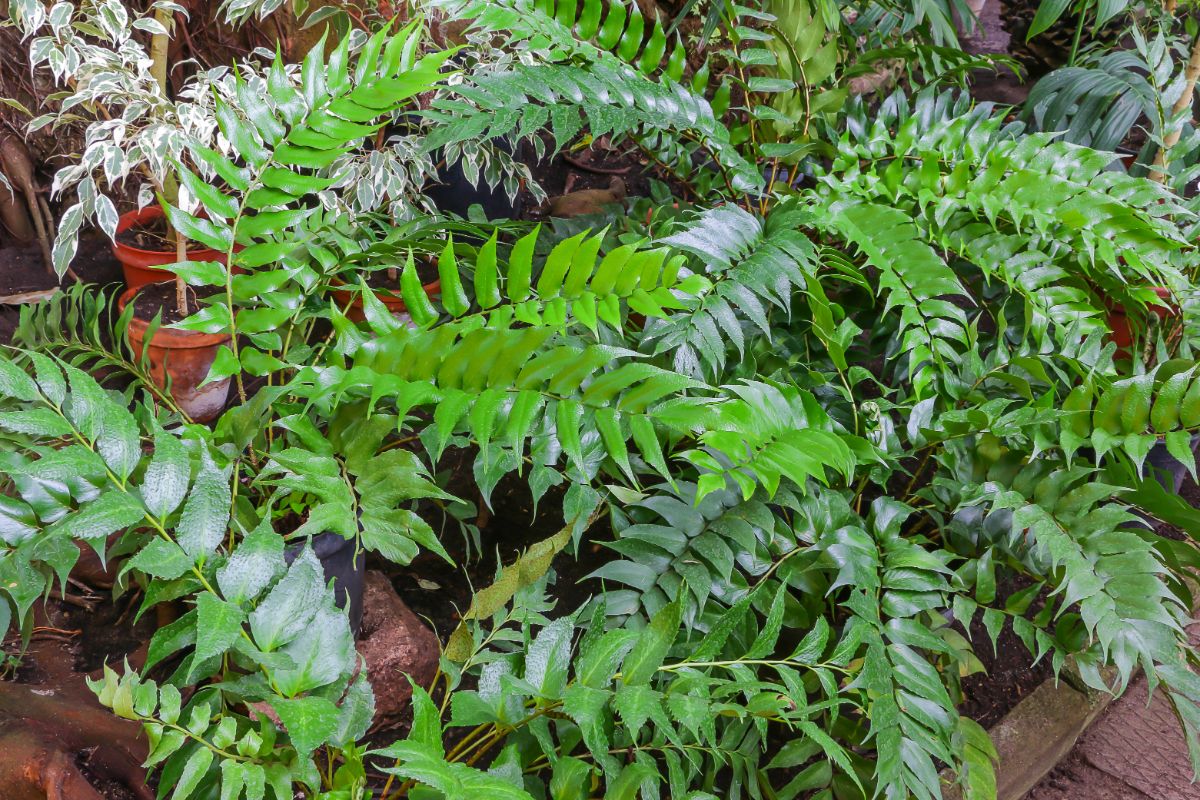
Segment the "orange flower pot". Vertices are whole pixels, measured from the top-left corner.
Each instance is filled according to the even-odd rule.
[[[333,288],[330,292],[330,296],[339,308],[343,309],[347,318],[356,323],[365,321],[364,306],[361,293],[348,288]],[[408,310],[406,304],[398,294],[392,294],[390,289],[384,292],[376,291],[376,296],[385,306],[392,315],[406,314]],[[440,295],[440,278],[422,286],[426,294],[432,298]],[[335,278],[331,284],[335,287],[347,286],[343,282]]]
[[[177,261],[175,251],[142,249],[114,240],[112,247],[114,255],[121,264],[127,286],[132,289],[159,282],[174,275],[173,271],[156,268],[156,265],[171,264]],[[160,206],[152,205],[142,209],[128,212],[120,216],[116,230],[117,234],[164,217],[164,211]],[[192,261],[214,261],[226,264],[226,253],[212,249],[202,248],[187,250],[188,259]]]
[[[1107,314],[1107,324],[1111,333],[1107,339],[1117,345],[1116,358],[1130,358],[1129,348],[1132,346],[1134,338],[1128,314],[1124,306],[1110,305]],[[1151,287],[1155,294],[1168,305],[1156,305],[1148,307],[1149,311],[1154,314],[1162,320],[1166,320],[1179,314],[1180,310],[1172,301],[1171,291],[1164,287]]]
[[[153,335],[146,350],[152,378],[158,387],[168,392],[180,409],[196,422],[207,422],[217,417],[225,406],[230,379],[226,378],[203,385],[220,347],[232,341],[230,334],[207,334],[199,332],[160,327]],[[127,333],[130,344],[137,355],[142,353],[149,323],[134,316],[130,321]],[[119,297],[118,306],[122,312],[141,287],[130,287]]]

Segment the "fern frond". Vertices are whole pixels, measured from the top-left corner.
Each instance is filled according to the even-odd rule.
[[[727,490],[713,491],[697,503],[698,486],[680,481],[675,487],[664,484],[647,487],[645,498],[622,508],[633,524],[617,526],[615,539],[605,545],[621,555],[588,576],[627,586],[647,618],[686,584],[692,596],[684,605],[684,625],[706,632],[712,629],[706,612],[710,607],[729,608],[742,599],[771,568],[776,559],[785,558],[799,546],[795,533],[766,501],[756,498],[744,500],[739,493]],[[781,490],[771,502],[789,508],[797,504],[791,493]],[[624,595],[610,592],[611,613],[630,613],[620,601]]]
[[[884,300],[883,314],[899,307],[899,354],[906,356],[908,372],[918,399],[927,391],[935,377],[930,367],[943,371],[946,363],[957,359],[959,347],[965,347],[970,342],[965,312],[948,299],[968,295],[954,272],[924,240],[911,218],[900,209],[878,204],[842,203],[832,207],[826,224],[865,254],[870,265],[879,271],[879,288]]]
[[[433,3],[457,19],[471,19],[482,29],[505,32],[512,43],[549,38],[552,46],[575,52],[585,48],[589,55],[594,48],[606,54],[605,60],[611,63],[616,60],[637,68],[642,74],[651,77],[661,74],[678,83],[682,81],[687,56],[678,34],[669,35],[661,20],[646,21],[638,3],[628,0],[604,3],[599,0],[464,0],[437,0]]]
[[[606,135],[616,138],[665,130],[694,138],[730,175],[735,188],[746,189],[761,185],[761,177],[730,142],[730,134],[715,117],[708,101],[673,81],[654,82],[627,65],[594,64],[584,67],[567,64],[541,62],[530,65],[517,63],[504,70],[473,75],[469,84],[454,86],[454,96],[438,98],[421,115],[436,124],[425,145],[430,149],[450,147],[466,141],[507,136],[517,141],[527,140],[540,150],[544,146],[534,134],[548,124],[559,150],[573,142],[586,123],[591,137]]]
[[[993,485],[982,488],[978,497],[991,507],[991,514],[1012,514],[1007,546],[1037,574],[1045,576],[1056,588],[1052,594],[1065,610],[1077,608],[1081,623],[1095,649],[1092,656],[1080,660],[1081,672],[1091,684],[1102,690],[1109,690],[1097,671],[1097,663],[1112,663],[1118,668],[1118,690],[1123,690],[1139,665],[1153,671],[1156,664],[1174,664],[1186,642],[1186,610],[1165,582],[1168,572],[1150,539],[1129,526],[1137,520],[1127,509],[1107,501],[1118,489],[1096,481],[1091,471],[1084,468],[1052,470],[1031,468],[1018,475],[1011,488]]]
[[[1195,472],[1196,468],[1191,439],[1200,429],[1200,377],[1195,363],[1176,360],[1158,366],[1144,374],[1107,383],[1098,377],[1083,381],[1067,394],[1062,404],[1061,446],[1069,460],[1082,445],[1094,448],[1096,464],[1103,464],[1110,453],[1117,452],[1130,456],[1139,470],[1151,449],[1161,438],[1171,454]]]
[[[427,147],[454,147],[463,142],[503,136],[529,141],[540,155],[545,144],[533,133],[550,125],[558,150],[566,147],[587,124],[589,135],[633,136],[652,145],[666,137],[682,150],[671,163],[689,165],[694,157],[714,160],[737,192],[762,187],[762,177],[731,142],[731,136],[713,112],[723,113],[729,92],[718,93],[712,106],[704,97],[707,69],[695,76],[692,89],[682,83],[685,54],[677,41],[664,70],[658,69],[668,37],[660,22],[655,22],[647,40],[644,36],[647,25],[636,3],[601,4],[600,0],[584,0],[582,7],[572,0],[552,3],[524,0],[493,2],[450,0],[438,4],[448,7],[456,19],[473,19],[478,28],[506,37],[509,48],[535,47],[542,56],[533,63],[516,62],[497,70],[478,70],[446,96],[437,99],[423,115],[437,123]]]
[[[711,284],[693,299],[685,298],[686,307],[662,320],[649,322],[643,343],[653,345],[655,355],[671,353],[675,370],[698,377],[706,372],[719,375],[724,368],[730,344],[742,355],[747,340],[760,333],[770,339],[769,309],[773,306],[790,315],[792,292],[804,287],[816,270],[816,250],[800,228],[810,222],[812,216],[801,204],[786,202],[778,206],[763,220],[731,204],[708,211],[678,232],[664,239],[663,243],[690,253],[703,265]]]
[[[337,183],[337,177],[328,175],[331,165],[381,128],[415,95],[442,80],[442,66],[452,51],[433,52],[413,59],[419,28],[412,24],[395,34],[386,26],[366,41],[353,64],[348,36],[326,57],[323,39],[305,57],[296,86],[278,55],[268,72],[263,93],[239,75],[233,77],[238,106],[217,99],[214,112],[223,135],[233,144],[239,164],[208,148],[193,147],[193,156],[202,169],[221,178],[227,189],[221,190],[180,164],[177,169],[181,186],[201,201],[205,215],[197,216],[170,205],[165,210],[172,225],[186,237],[225,254],[228,269],[213,263],[188,263],[175,268],[190,284],[227,286],[230,290],[178,325],[182,328],[206,332],[234,330],[231,348],[215,361],[208,380],[242,374],[266,374],[285,365],[269,353],[281,349],[280,330],[304,314],[304,297],[315,276],[286,264],[284,269],[270,270],[301,248],[296,244],[307,240],[305,228],[319,207],[314,197]],[[230,275],[239,266],[251,275]]]
[[[733,481],[748,498],[760,484],[773,495],[784,479],[801,489],[811,479],[828,481],[828,470],[851,476],[862,441],[837,430],[810,392],[754,382],[718,388],[645,362],[636,352],[616,347],[580,343],[550,327],[484,325],[476,318],[424,330],[398,329],[361,346],[349,367],[308,367],[298,373],[294,390],[318,404],[337,402],[347,394],[394,403],[401,420],[419,407],[432,408],[433,420],[425,441],[435,461],[459,433],[481,449],[475,474],[486,496],[502,475],[521,468],[525,445],[543,449],[551,436],[556,445],[539,451],[534,468],[551,468],[565,455],[568,474],[591,481],[607,458],[614,472],[636,485],[639,475],[650,470],[671,481],[663,439],[677,440],[682,436],[698,446],[675,453],[703,469],[697,501]]]
[[[604,232],[593,235],[589,229],[555,243],[544,259],[534,256],[541,233],[540,225],[513,244],[506,254],[500,251],[498,232],[479,248],[472,263],[461,262],[450,236],[436,260],[441,288],[432,298],[422,289],[411,252],[404,257],[400,293],[415,323],[425,328],[445,319],[463,323],[475,316],[490,326],[504,326],[513,321],[539,327],[577,327],[597,333],[600,328],[621,329],[627,309],[649,317],[663,317],[709,285],[702,277],[683,274],[684,256],[671,254],[669,247],[649,247],[643,241],[621,245],[601,255]],[[377,333],[389,333],[401,325],[381,307],[367,301],[367,320]],[[369,247],[352,257],[351,264],[398,257],[391,247]]]
[[[21,307],[19,323],[13,335],[12,345],[28,351],[51,353],[68,364],[85,371],[112,374],[118,373],[133,380],[132,388],[146,392],[159,404],[178,413],[178,408],[169,393],[156,384],[143,353],[133,352],[124,333],[133,309],[128,306],[124,314],[118,313],[116,300],[120,290],[116,287],[102,287],[75,283],[54,296],[36,304],[26,304]]]

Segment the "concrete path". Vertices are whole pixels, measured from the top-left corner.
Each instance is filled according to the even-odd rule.
[[[1147,681],[1141,676],[1083,735],[1072,752],[1059,765],[1025,796],[1025,800],[1200,800],[1200,784],[1192,783],[1192,771],[1183,734],[1170,706],[1160,689],[1147,706]]]

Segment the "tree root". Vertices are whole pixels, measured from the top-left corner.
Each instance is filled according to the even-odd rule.
[[[74,670],[75,650],[71,643],[75,633],[58,626],[58,613],[39,608],[35,613],[35,635],[23,657],[32,662],[35,684],[0,681],[0,800],[105,800],[104,794],[93,786],[83,770],[110,785],[120,784],[139,800],[155,800],[141,765],[147,754],[147,743],[138,723],[120,719],[101,706],[85,682],[85,676]]]
[[[64,692],[54,691],[47,695],[37,694],[24,684],[0,683],[0,796],[8,800],[104,800],[83,774],[78,764],[81,756],[95,773],[124,784],[141,800],[152,800],[153,795],[145,783],[145,774],[139,764],[145,756],[145,744],[138,741],[139,726],[119,720],[92,700],[86,704]]]
[[[22,196],[16,193],[16,186],[11,190],[0,182],[0,223],[18,243],[24,243],[31,242],[36,236],[32,221]]]
[[[8,134],[0,138],[0,165],[15,190],[19,190],[24,196],[25,209],[32,219],[47,271],[54,275],[54,269],[50,244],[52,225],[51,216],[44,200],[40,198],[36,189],[33,162],[23,142],[16,135]]]

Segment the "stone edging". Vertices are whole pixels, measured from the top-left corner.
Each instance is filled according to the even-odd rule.
[[[1088,689],[1082,692],[1071,685],[1073,676],[1070,667],[1064,667],[1057,682],[1054,677],[1048,678],[1016,705],[999,723],[989,730],[999,757],[996,774],[997,800],[1019,800],[1071,751],[1082,734],[1115,698],[1111,694]],[[961,791],[956,784],[944,789],[943,800],[961,800]]]

